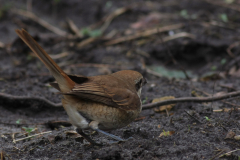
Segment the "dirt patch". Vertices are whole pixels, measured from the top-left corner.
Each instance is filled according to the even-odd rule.
[[[8,1],[2,1],[0,8],[0,68],[0,92],[16,96],[42,97],[59,104],[61,96],[47,84],[55,80],[45,67],[16,36],[14,29],[23,28],[28,30],[50,55],[60,56],[54,59],[66,72],[88,76],[107,74],[123,69],[131,69],[139,71],[146,77],[149,83],[143,88],[142,100],[145,104],[150,103],[155,98],[167,96],[181,97],[206,96],[206,93],[212,94],[239,90],[240,86],[239,73],[239,48],[238,44],[239,38],[239,13],[232,5],[240,6],[237,1],[230,4],[220,1],[211,2],[207,0],[159,1],[129,1],[116,2],[112,1],[31,1]],[[75,128],[69,124],[67,115],[62,107],[49,107],[44,102],[30,101],[7,101],[0,98],[0,146],[1,156],[7,159],[211,159],[223,157],[223,159],[240,159],[239,142],[231,136],[226,138],[231,133],[239,135],[240,116],[238,98],[218,102],[197,104],[193,103],[178,103],[170,111],[158,113],[153,110],[143,110],[139,117],[127,127],[109,132],[126,139],[133,136],[130,140],[116,144],[111,144],[112,140],[101,134],[89,132],[93,139],[105,145],[101,147],[91,145],[81,137],[68,133]],[[50,31],[37,22],[18,14],[14,10],[27,7],[40,18],[72,35],[74,30],[69,29],[66,20],[70,18],[84,35],[78,37],[66,38]],[[170,26],[174,24],[181,24],[181,27],[145,36],[142,36],[111,45],[105,45],[119,38],[137,34],[158,27]],[[177,70],[177,73],[195,73],[187,75],[180,79],[155,76],[157,72],[149,72],[144,65],[150,68],[164,66],[165,69],[157,73],[157,75],[165,71]],[[105,24],[100,21],[121,7],[126,7],[123,13],[112,20],[102,35],[98,37],[99,28]],[[96,38],[90,44],[79,47],[82,43],[90,38]],[[41,133],[45,133],[34,137],[14,142],[22,138]],[[174,35],[185,35],[179,38],[173,38]],[[215,112],[225,108],[230,109],[222,112]],[[174,135],[168,135],[168,131],[174,131]],[[88,26],[92,27],[92,32],[85,28]],[[223,154],[233,151],[229,156]],[[226,52],[229,46],[232,52]],[[97,22],[102,24],[95,28]]]

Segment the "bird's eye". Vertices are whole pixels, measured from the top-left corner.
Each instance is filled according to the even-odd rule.
[[[136,91],[137,91],[141,88],[142,84],[142,79],[140,79],[138,83],[137,81],[135,88],[136,86]]]
[[[139,79],[141,80],[137,83],[142,84],[142,79]]]

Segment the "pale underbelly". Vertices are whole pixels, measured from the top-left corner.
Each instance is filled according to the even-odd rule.
[[[136,119],[139,114],[141,110],[140,108],[139,111],[131,111],[133,110],[127,111],[112,107],[99,103],[92,102],[79,100],[75,104],[71,104],[67,102],[63,99],[63,105],[67,113],[72,124],[78,127],[83,129],[87,129],[90,122],[93,121],[99,122],[98,128],[102,130],[111,130],[121,128],[126,126],[130,123],[135,119]]]

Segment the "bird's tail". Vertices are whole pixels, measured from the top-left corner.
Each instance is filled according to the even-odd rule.
[[[69,92],[73,88],[75,84],[68,76],[53,60],[42,48],[31,36],[28,32],[23,29],[21,30],[17,29],[16,32],[18,35],[29,47],[37,56],[45,65],[57,81],[60,88],[61,92]]]

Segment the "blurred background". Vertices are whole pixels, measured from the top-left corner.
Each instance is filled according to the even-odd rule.
[[[238,0],[220,0],[216,1],[204,0],[186,0],[178,1],[174,0],[148,1],[136,1],[132,0],[128,1],[99,1],[95,0],[87,1],[69,0],[71,1],[55,0],[46,1],[26,0],[21,0],[17,1],[11,0],[1,0],[0,13],[0,47],[6,50],[13,55],[20,54],[28,54],[28,59],[31,59],[31,54],[27,53],[26,46],[21,44],[17,38],[14,30],[18,28],[23,28],[30,32],[44,47],[51,54],[56,54],[54,58],[62,62],[62,66],[75,64],[80,67],[93,67],[92,71],[75,71],[87,75],[96,75],[100,67],[103,74],[122,69],[139,69],[157,76],[161,75],[172,78],[199,78],[211,75],[220,71],[226,71],[234,76],[238,75],[236,66],[239,49],[239,17],[240,5]],[[14,61],[18,65],[23,62],[16,60]],[[96,65],[84,64],[77,64],[80,63],[93,63]],[[6,68],[7,66],[0,66],[0,68]],[[75,70],[76,66],[71,69]]]
[[[147,78],[148,82],[143,89],[141,98],[143,105],[165,99],[171,99],[177,97],[197,97],[220,96],[230,92],[240,90],[240,15],[240,0],[113,0],[0,0],[0,142],[0,159],[35,159],[39,158],[54,159],[172,159],[212,159],[221,157],[225,153],[232,151],[232,155],[226,154],[226,159],[239,159],[239,142],[232,137],[236,134],[240,136],[239,102],[238,98],[211,103],[184,103],[143,110],[140,116],[129,126],[111,132],[124,138],[134,137],[134,140],[127,141],[119,144],[109,145],[99,148],[91,146],[74,132],[68,130],[75,130],[68,121],[66,113],[63,108],[53,107],[53,105],[59,106],[61,96],[48,83],[55,81],[42,63],[18,37],[14,29],[25,28],[66,73],[90,76],[108,74],[125,69],[137,70]],[[100,134],[92,133],[95,140],[107,143],[108,139]],[[47,133],[33,138],[25,138],[29,135],[38,134],[43,132]],[[41,97],[55,103],[49,106]],[[164,133],[171,133],[167,137]],[[14,96],[25,96],[20,98]]]

